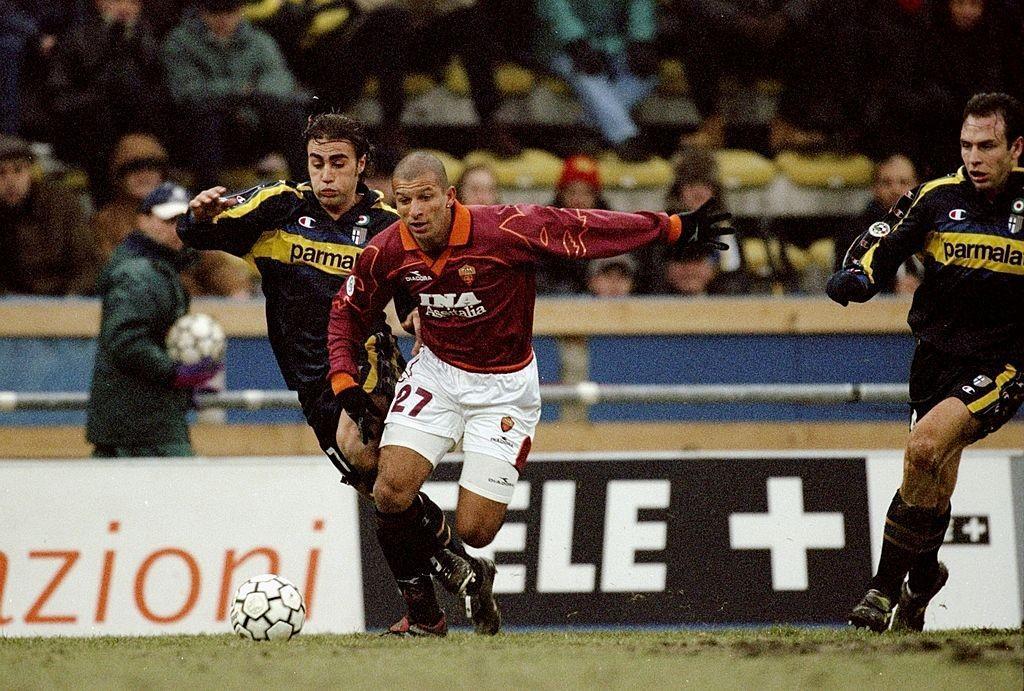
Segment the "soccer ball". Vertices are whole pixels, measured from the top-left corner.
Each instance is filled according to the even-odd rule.
[[[230,620],[233,630],[243,638],[259,641],[270,640],[287,640],[300,633],[305,620],[305,607],[301,594],[295,586],[285,578],[274,574],[264,574],[255,576],[241,584],[235,593],[230,608]]]
[[[166,350],[173,361],[185,364],[193,364],[207,357],[217,361],[223,360],[226,348],[226,338],[222,326],[210,316],[203,313],[190,313],[182,316],[171,326],[166,338]]]

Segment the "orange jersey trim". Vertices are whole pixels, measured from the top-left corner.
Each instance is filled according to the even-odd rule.
[[[468,245],[471,226],[471,216],[469,210],[456,200],[453,210],[453,223],[449,238],[447,247],[436,259],[432,258],[421,249],[404,221],[400,221],[399,229],[404,251],[415,251],[428,270],[436,277],[442,274],[453,247]]]

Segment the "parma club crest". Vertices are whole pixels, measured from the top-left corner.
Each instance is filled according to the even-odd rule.
[[[1008,227],[1011,234],[1020,234],[1024,228],[1024,198],[1017,198],[1012,203],[1008,223]]]

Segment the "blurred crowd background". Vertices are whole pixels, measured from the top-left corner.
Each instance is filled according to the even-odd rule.
[[[238,190],[268,179],[307,177],[301,133],[311,108],[346,111],[371,124],[376,144],[366,182],[390,195],[389,173],[405,150],[425,147],[438,152],[465,203],[532,202],[582,208],[688,210],[716,194],[736,216],[739,232],[728,253],[670,259],[652,250],[587,264],[554,262],[539,269],[541,294],[671,294],[818,293],[851,239],[916,182],[954,171],[959,164],[958,135],[963,105],[976,92],[1004,91],[1024,99],[1024,14],[1019,0],[10,0],[0,0],[0,271],[0,294],[91,295],[98,270],[133,226],[139,201],[164,180],[174,179],[195,191],[219,183]],[[206,252],[185,279],[192,295],[253,296],[259,287],[241,259]],[[912,292],[917,268],[910,261],[889,289]]]

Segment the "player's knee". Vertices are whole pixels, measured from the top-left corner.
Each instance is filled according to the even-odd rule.
[[[418,488],[411,485],[400,478],[392,475],[379,474],[373,487],[373,496],[377,508],[384,513],[396,513],[406,510],[412,504]]]
[[[909,472],[920,474],[933,474],[937,466],[941,452],[939,441],[936,436],[924,430],[915,430],[911,435],[906,448],[906,465]]]
[[[476,548],[483,548],[490,544],[493,540],[501,526],[500,521],[492,521],[484,519],[470,518],[463,516],[456,516],[456,531],[466,545]]]

